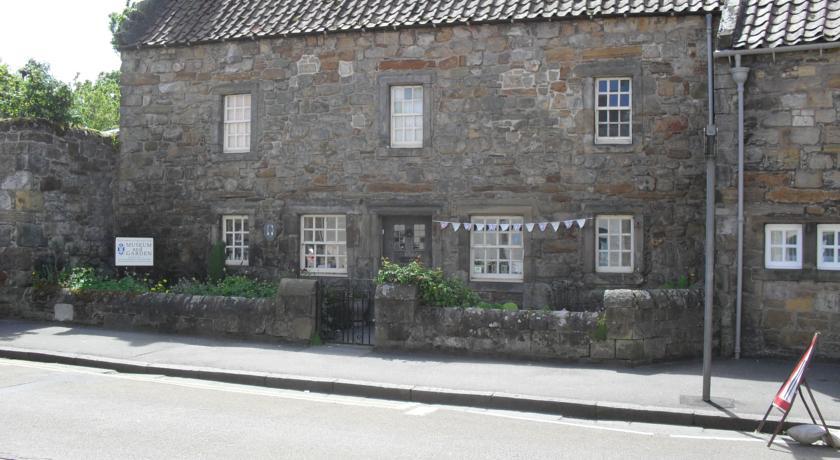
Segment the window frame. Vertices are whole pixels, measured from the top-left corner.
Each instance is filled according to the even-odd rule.
[[[499,282],[520,283],[524,282],[525,272],[525,239],[524,216],[496,215],[474,215],[470,217],[470,222],[473,226],[470,232],[469,265],[470,280],[477,282]],[[507,249],[511,251],[516,249],[521,250],[522,257],[519,261],[521,265],[521,272],[517,274],[511,273],[504,274],[500,273],[475,273],[475,249]],[[475,230],[475,223],[486,223],[486,219],[495,219],[497,226],[499,221],[504,220],[508,220],[511,225],[518,223],[523,225],[519,231],[521,244],[517,245],[512,244],[512,235],[517,232],[512,229],[503,232],[500,230],[492,231],[497,235],[496,244],[491,245],[485,244],[476,245],[474,237],[479,233],[488,234],[486,229],[480,232]],[[502,245],[498,243],[498,235],[502,233],[507,233],[509,237],[507,245]],[[516,260],[511,256],[506,260],[510,261],[509,271],[513,269],[513,264]],[[477,219],[482,219],[484,222],[476,222]],[[485,257],[481,260],[488,260]]]
[[[222,153],[247,153],[251,151],[252,135],[254,126],[253,121],[254,104],[253,103],[253,95],[249,92],[226,94],[222,96]],[[247,134],[244,136],[247,141],[247,146],[243,147],[233,148],[228,148],[228,137],[227,126],[236,124],[247,124]],[[228,119],[228,103],[236,98],[248,96],[247,97],[247,115],[242,119]],[[234,106],[233,109],[242,108],[246,107],[244,104],[240,107]]]
[[[803,265],[803,244],[804,230],[802,224],[765,224],[764,238],[765,264],[765,269],[790,269],[795,270],[802,269]],[[771,260],[772,248],[780,246],[782,249],[783,259],[787,248],[792,247],[792,245],[786,243],[788,231],[795,231],[797,235],[797,242],[795,246],[797,253],[797,261],[775,261]],[[782,245],[772,245],[772,232],[779,231],[783,231]]]
[[[618,214],[605,214],[601,215],[596,215],[594,221],[594,261],[595,271],[599,273],[632,273],[636,270],[635,238],[636,240],[635,227],[635,217],[632,215]],[[609,233],[609,224],[607,224],[607,249],[602,251],[599,246],[599,234],[600,222],[604,221],[617,220],[621,221],[630,220],[630,230],[629,234],[630,242],[629,248],[625,248],[613,249],[609,247],[609,237],[616,234]],[[612,252],[618,252],[620,256],[622,252],[629,252],[630,258],[630,266],[625,266],[621,265],[615,266],[608,265],[604,266],[600,265],[600,252],[607,252],[607,261],[609,265],[609,254]],[[619,241],[622,241],[626,234],[621,229],[619,223]]]
[[[610,77],[595,77],[594,92],[594,143],[600,145],[627,145],[633,143],[633,78],[630,76],[614,76]],[[628,110],[628,120],[625,122],[619,121],[619,128],[626,123],[628,127],[628,136],[599,136],[599,115],[602,110],[606,111],[609,115],[610,110]],[[619,102],[622,94],[627,94],[628,98],[628,105],[611,106],[609,105],[602,107],[599,102],[599,95],[605,94],[609,97],[610,94],[615,94],[619,96]],[[609,82],[616,79],[619,83],[619,88],[617,92],[614,92],[609,89]],[[600,81],[607,81],[607,89],[606,94],[600,91]],[[624,79],[629,83],[627,92],[621,91],[621,83]]]
[[[836,271],[840,270],[840,238],[840,224],[817,224],[817,266],[818,270]],[[822,233],[825,231],[829,231],[834,233],[834,243],[831,247],[835,250],[835,262],[824,262],[822,256],[823,252],[826,247],[823,242]]]
[[[426,90],[423,84],[397,84],[389,86],[389,129],[390,147],[395,149],[404,148],[414,149],[423,148],[424,144],[426,112],[424,94]],[[396,130],[395,121],[397,118],[414,119],[415,123],[414,129],[417,130],[416,118],[419,117],[420,121],[419,125],[420,135],[420,139],[410,142],[398,142],[396,139]],[[411,101],[419,101],[421,105],[419,113],[415,112],[397,114],[395,110],[397,99],[395,95],[399,90],[403,90],[412,88],[412,96],[416,96],[416,92],[418,89],[421,93],[419,98],[413,97]]]
[[[302,273],[307,273],[315,275],[322,275],[343,276],[348,274],[349,270],[349,256],[347,250],[347,216],[344,214],[305,214],[300,216],[300,269]],[[334,255],[328,257],[336,257],[336,268],[325,268],[311,267],[306,267],[306,257],[315,257],[317,263],[317,248],[314,256],[307,256],[305,249],[308,244],[316,245],[321,244],[325,246],[324,258],[327,253],[326,246],[344,247],[344,253],[341,255],[340,250]],[[336,241],[327,241],[326,236],[326,231],[330,230],[326,225],[325,219],[325,225],[321,230],[325,232],[324,241],[306,240],[306,231],[317,231],[319,230],[314,224],[316,218],[344,218],[344,224],[343,230],[344,234],[344,241],[339,241],[337,237],[339,233],[338,220],[336,223]],[[313,227],[306,227],[306,218],[313,218]],[[339,268],[341,258],[344,258],[344,268]]]
[[[221,230],[222,240],[225,245],[225,266],[248,266],[250,253],[250,230],[252,226],[249,221],[250,219],[248,215],[234,214],[227,214],[222,216],[221,225]],[[237,220],[242,221],[242,230],[237,231],[234,223],[232,231],[227,231],[226,224],[229,220],[235,222]],[[237,248],[242,250],[243,257],[240,259],[235,259],[235,251]],[[242,244],[236,245],[236,234],[242,234]],[[229,246],[227,242],[227,236],[229,233],[233,235],[232,239],[233,244]],[[228,257],[228,249],[231,248],[231,255],[233,258]],[[247,224],[247,230],[244,229]]]

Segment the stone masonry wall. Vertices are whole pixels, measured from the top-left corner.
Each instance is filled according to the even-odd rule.
[[[742,65],[751,69],[745,88],[745,232],[742,353],[747,356],[793,356],[801,353],[816,330],[823,332],[817,356],[840,358],[840,271],[817,270],[816,225],[822,223],[840,223],[840,126],[837,121],[840,103],[840,52],[833,50],[743,57]],[[718,140],[717,174],[718,178],[716,281],[717,303],[722,312],[722,350],[725,355],[733,354],[735,317],[737,212],[737,92],[726,59],[716,61],[717,123],[721,128]],[[802,270],[765,269],[764,225],[774,223],[804,224]]]
[[[395,214],[425,215],[435,219],[468,221],[475,214],[520,215],[527,221],[555,220],[599,214],[632,214],[636,219],[636,270],[630,274],[602,274],[594,271],[594,226],[566,232],[525,233],[524,283],[470,283],[487,296],[524,305],[559,307],[578,290],[661,285],[682,275],[696,276],[702,253],[703,154],[701,130],[705,123],[705,52],[703,16],[668,17],[604,18],[537,23],[480,25],[321,35],[123,51],[120,163],[118,185],[118,230],[121,235],[155,237],[160,269],[184,274],[203,264],[223,214],[246,214],[251,220],[250,270],[274,274],[299,268],[300,216],[307,213],[346,214],[350,277],[372,278],[382,252],[380,217]],[[423,84],[429,93],[429,141],[422,149],[390,149],[387,144],[385,87],[394,82]],[[623,146],[594,144],[594,79],[607,76],[633,77],[633,144]],[[253,119],[252,149],[249,153],[223,154],[220,140],[223,95],[252,93]],[[469,234],[432,229],[433,264],[462,279],[469,279]],[[267,223],[277,224],[278,238],[267,242],[259,230]]]
[[[75,295],[65,291],[43,311],[30,311],[27,317],[63,321],[115,329],[153,330],[159,332],[231,337],[258,340],[308,342],[317,329],[316,316],[316,292],[315,281],[309,280],[284,279],[280,283],[277,299],[251,299],[235,297],[207,296],[195,296],[172,294],[115,294],[87,292]]]
[[[703,308],[702,295],[696,290],[677,289],[661,290],[607,290],[604,296],[606,329],[597,333],[599,317],[605,313],[531,310],[508,311],[492,309],[431,307],[420,304],[415,286],[407,285],[379,285],[376,292],[376,347],[380,349],[433,350],[461,353],[577,361],[611,361],[632,364],[680,358],[699,357],[702,351],[702,328]]]
[[[112,140],[92,131],[71,129],[63,130],[44,120],[0,120],[0,316],[12,313],[23,301],[24,289],[32,283],[32,272],[45,266],[60,267],[65,264],[89,264],[99,266],[106,263],[112,247],[112,184],[116,175],[117,151]]]

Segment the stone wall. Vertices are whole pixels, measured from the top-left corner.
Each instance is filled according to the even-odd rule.
[[[372,278],[382,253],[380,218],[396,214],[421,215],[436,219],[468,221],[473,214],[520,215],[527,221],[550,221],[604,214],[632,214],[636,219],[636,269],[630,275],[595,273],[593,224],[581,230],[525,234],[524,283],[470,283],[488,297],[522,305],[559,307],[580,290],[659,285],[683,275],[696,276],[702,253],[703,154],[701,130],[705,123],[705,44],[703,16],[580,19],[541,23],[501,24],[344,33],[123,51],[118,232],[155,237],[161,267],[186,273],[203,264],[223,214],[246,214],[251,220],[251,270],[276,274],[299,268],[300,216],[307,213],[347,214],[350,277]],[[429,94],[429,141],[422,149],[390,149],[383,131],[387,108],[383,88],[396,81],[424,84]],[[603,76],[633,77],[633,144],[600,146],[594,142],[594,79]],[[224,155],[221,146],[221,109],[224,94],[250,92],[254,109],[251,152]],[[433,264],[463,279],[469,279],[469,234],[432,229]],[[278,238],[268,242],[259,231],[266,222],[277,224]]]
[[[43,120],[0,120],[0,316],[11,313],[23,301],[25,288],[32,284],[32,271],[72,264],[104,265],[112,254],[112,184],[116,175],[117,150],[112,139],[91,131],[73,129],[65,130]]]
[[[274,299],[250,299],[235,297],[207,296],[194,296],[174,294],[148,294],[136,295],[87,292],[75,295],[65,291],[53,302],[49,302],[50,310],[28,312],[27,318],[50,319],[87,325],[102,326],[111,329],[149,330],[159,332],[217,336],[246,339],[303,342],[308,343],[317,329],[316,314],[316,281],[285,279],[280,282],[278,297]]]
[[[702,296],[695,290],[607,290],[604,297],[605,313],[531,310],[508,311],[494,309],[429,307],[420,304],[415,286],[406,285],[379,285],[376,294],[376,345],[377,349],[430,350],[511,357],[581,361],[610,361],[634,364],[680,358],[699,357],[702,351]],[[600,316],[606,314],[606,329],[598,324]]]
[[[823,332],[817,356],[840,358],[840,271],[817,270],[816,225],[822,223],[840,223],[840,160],[840,127],[838,120],[840,101],[840,51],[831,50],[744,57],[741,64],[751,69],[745,88],[745,231],[742,353],[746,356],[793,356],[802,353],[816,330]],[[718,308],[722,309],[722,353],[730,356],[734,350],[735,319],[737,210],[737,92],[726,59],[716,61],[717,124],[721,127],[717,144],[718,153],[717,168],[718,176],[716,286]],[[804,224],[803,268],[799,270],[765,269],[764,225],[774,223]]]

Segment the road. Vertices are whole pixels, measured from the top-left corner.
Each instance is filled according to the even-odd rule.
[[[840,458],[838,452],[822,447],[801,447],[784,438],[770,448],[765,447],[765,437],[751,434],[662,425],[574,420],[548,415],[463,408],[325,395],[158,376],[123,374],[97,369],[0,359],[0,459],[192,458],[391,459],[430,458],[483,459],[650,458]]]

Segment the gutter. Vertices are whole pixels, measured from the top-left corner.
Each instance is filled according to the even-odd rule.
[[[735,64],[730,70],[733,79],[737,85],[738,103],[738,193],[737,216],[737,266],[735,344],[734,351],[734,359],[740,359],[741,347],[741,328],[743,291],[744,213],[744,87],[749,74],[749,68],[741,66],[741,56],[758,55],[791,52],[820,51],[840,48],[840,42],[822,42],[773,48],[717,50],[713,53],[715,58],[730,57],[735,57]]]

